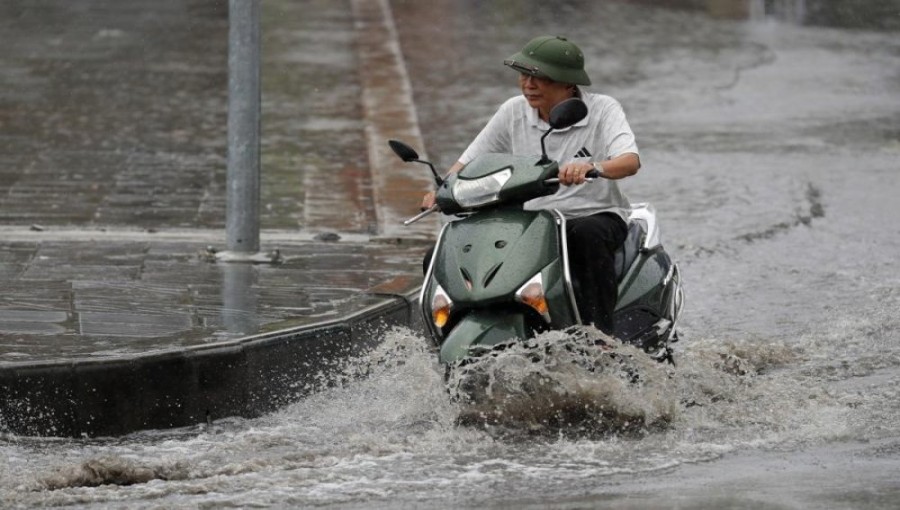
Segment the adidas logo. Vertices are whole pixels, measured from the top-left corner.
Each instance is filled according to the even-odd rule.
[[[576,153],[575,158],[586,157],[591,157],[592,155],[588,149],[584,147],[583,147]]]

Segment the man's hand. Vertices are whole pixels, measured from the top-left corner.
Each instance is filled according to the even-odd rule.
[[[590,162],[572,162],[564,164],[560,169],[558,174],[561,184],[571,185],[584,183],[586,179],[585,175],[595,168],[600,171],[600,177],[605,179],[616,180],[628,177],[637,173],[641,166],[639,156],[635,153],[626,153],[612,159],[605,160],[596,163]]]
[[[586,174],[595,168],[592,163],[586,162],[571,162],[563,165],[560,169],[558,175],[560,184],[569,185],[579,185],[586,182]]]
[[[421,210],[424,211],[429,209],[433,207],[436,203],[435,192],[428,192],[423,198],[421,205]],[[445,179],[451,174],[459,172],[464,166],[461,162],[457,161],[450,168],[444,178]]]
[[[435,192],[429,192],[424,195],[422,202],[420,210],[424,211],[429,209],[435,205]]]

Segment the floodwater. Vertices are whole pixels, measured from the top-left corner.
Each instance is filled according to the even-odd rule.
[[[820,13],[823,8],[852,2],[751,2],[747,13],[657,8],[650,2],[558,2],[552,10],[536,1],[529,16],[503,8],[506,2],[437,2],[428,5],[408,0],[392,3],[430,156],[447,167],[503,99],[515,93],[514,76],[498,63],[535,33],[564,32],[587,51],[594,88],[622,101],[641,146],[643,169],[623,185],[632,200],[654,202],[660,214],[666,246],[683,270],[687,300],[674,368],[650,363],[625,346],[607,352],[586,347],[553,350],[539,363],[524,362],[524,353],[511,348],[484,369],[493,381],[487,403],[453,403],[427,341],[411,331],[394,330],[371,356],[349,362],[340,378],[322,381],[322,390],[275,414],[252,420],[235,419],[176,431],[152,431],[115,439],[36,439],[4,436],[0,445],[0,499],[7,507],[177,507],[508,508],[895,508],[900,498],[900,282],[895,269],[900,246],[900,41],[891,23],[867,23],[862,15],[845,29]],[[579,344],[577,339],[551,334],[538,340],[552,346]]]

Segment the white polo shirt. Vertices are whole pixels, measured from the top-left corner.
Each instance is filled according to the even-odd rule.
[[[589,108],[587,117],[573,126],[550,133],[545,141],[548,156],[562,164],[574,161],[601,161],[629,153],[639,154],[634,136],[619,102],[613,98],[605,95],[581,92],[581,98]],[[541,154],[540,137],[549,128],[548,124],[539,118],[538,111],[530,106],[524,96],[520,95],[506,101],[459,158],[460,163],[467,164],[479,155],[487,153],[504,153],[527,156],[532,155],[538,160]],[[630,212],[630,203],[615,181],[601,178],[582,185],[562,186],[556,194],[527,201],[524,205],[526,210],[559,209],[568,219],[604,212],[616,213],[626,221]]]

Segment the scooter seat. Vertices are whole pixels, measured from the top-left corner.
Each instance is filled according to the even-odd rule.
[[[615,259],[616,279],[617,283],[621,283],[628,270],[635,260],[641,248],[646,233],[646,229],[643,222],[639,220],[632,219],[629,223],[627,236],[625,241],[615,253]]]

